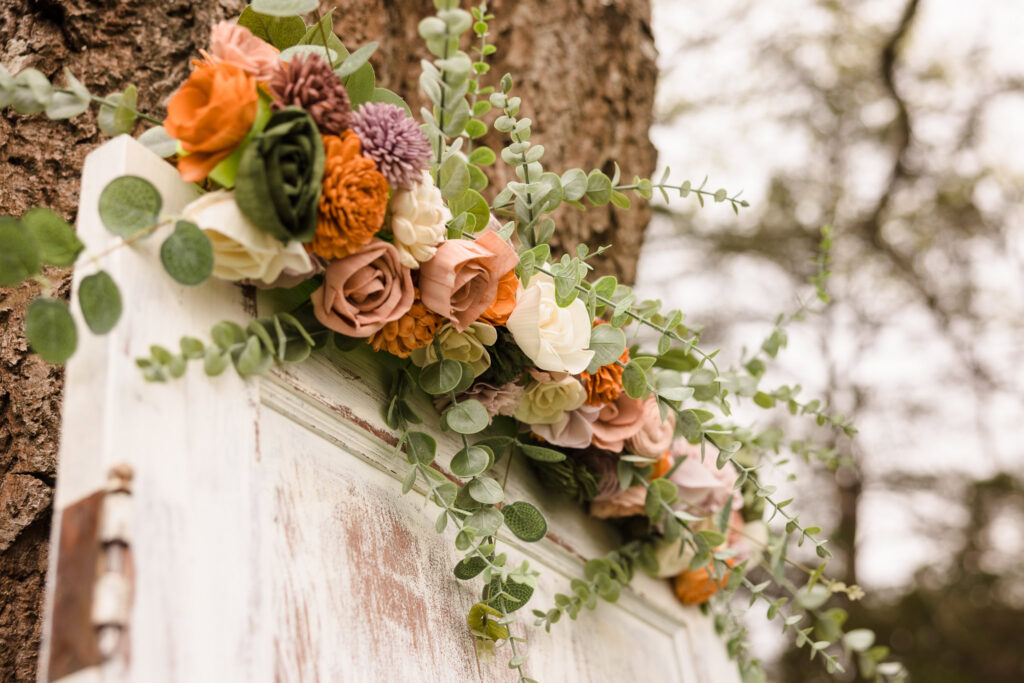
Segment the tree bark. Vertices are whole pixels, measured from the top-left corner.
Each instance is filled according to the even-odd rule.
[[[619,159],[626,179],[652,174],[656,155],[649,139],[656,73],[649,0],[498,0],[491,3],[493,39],[499,50],[492,58],[491,84],[509,71],[516,80],[515,94],[523,98],[522,116],[533,118],[534,142],[546,146],[546,168],[559,172],[575,166],[612,172],[612,160]],[[30,353],[22,333],[24,311],[39,285],[27,284],[14,290],[0,289],[0,681],[34,681],[59,430],[63,373]],[[9,0],[0,7],[0,61],[13,73],[32,66],[54,79],[66,66],[97,95],[116,91],[133,82],[139,89],[139,109],[161,115],[168,97],[185,78],[198,49],[206,45],[210,25],[240,13],[244,0],[164,0]],[[75,217],[81,165],[86,154],[104,140],[93,112],[62,123],[7,111],[0,118],[0,212],[17,216],[34,205],[47,205],[71,221]],[[379,84],[404,95],[416,111],[423,103],[417,88],[420,59],[428,56],[417,35],[416,25],[433,7],[426,0],[341,0],[321,3],[324,10],[335,7],[335,31],[350,48],[375,39],[382,45],[373,58]],[[559,211],[556,244],[571,248],[578,243],[616,246],[597,270],[633,281],[641,237],[651,212],[643,205],[627,213],[609,208]],[[47,273],[59,293],[67,296],[71,270],[53,269]],[[509,178],[508,170],[495,169],[497,181]]]

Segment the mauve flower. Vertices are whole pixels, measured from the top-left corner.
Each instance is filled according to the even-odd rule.
[[[365,103],[351,118],[350,125],[362,142],[364,155],[375,161],[379,170],[392,187],[408,189],[420,181],[421,173],[429,168],[432,150],[429,141],[416,122],[401,107],[387,103]]]
[[[615,401],[602,407],[597,419],[592,426],[594,434],[592,443],[595,447],[618,453],[622,452],[626,441],[640,432],[644,425],[644,402],[639,399],[630,398],[624,391]]]
[[[644,400],[643,409],[643,418],[640,430],[626,441],[626,445],[629,451],[637,455],[649,458],[660,458],[671,446],[674,434],[675,424],[675,417],[672,412],[668,412],[666,419],[662,420],[657,400],[654,396],[649,396]]]
[[[641,485],[634,485],[624,491],[619,491],[608,499],[600,499],[600,495],[592,501],[590,507],[590,515],[602,519],[636,516],[645,514],[645,504],[647,488]]]
[[[423,303],[431,310],[448,319],[457,330],[462,331],[477,320],[496,298],[501,277],[518,263],[518,257],[514,250],[494,233],[488,232],[480,235],[476,240],[456,239],[442,242],[431,260],[421,264],[419,283]]]
[[[600,406],[594,406],[584,405],[575,410],[564,412],[557,422],[550,424],[539,424],[531,425],[531,430],[534,434],[550,444],[567,448],[582,449],[590,445],[593,435],[593,423],[600,411]]]
[[[396,248],[381,239],[375,239],[360,251],[328,265],[323,285],[311,295],[316,317],[326,327],[349,337],[364,338],[379,330],[387,323],[402,317],[411,308],[415,293],[410,271],[402,266]]]
[[[718,469],[716,463],[718,450],[709,444],[705,448],[704,460],[701,462],[701,446],[688,443],[685,438],[678,438],[672,444],[672,453],[677,459],[685,456],[685,460],[674,470],[668,479],[678,486],[679,502],[688,507],[696,515],[711,515],[719,511],[731,497],[733,501],[732,509],[737,510],[743,506],[742,493],[734,487],[739,475],[733,466],[727,463],[723,469]]]
[[[270,107],[276,112],[290,106],[302,108],[310,114],[322,134],[339,136],[348,128],[351,112],[350,101],[346,90],[326,59],[316,52],[294,57],[289,63],[280,67],[268,85],[275,98]]]
[[[228,22],[221,22],[212,27],[210,41],[210,52],[201,51],[209,63],[227,62],[240,67],[250,75],[260,81],[269,81],[280,66],[278,49],[252,34],[248,28]]]
[[[482,404],[490,417],[501,415],[511,417],[516,407],[522,399],[525,390],[523,386],[514,381],[498,387],[482,382],[478,382],[458,396],[458,400],[475,399]],[[449,406],[451,401],[447,395],[435,397],[435,406],[440,413]]]

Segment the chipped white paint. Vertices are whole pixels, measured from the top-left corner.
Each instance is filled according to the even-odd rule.
[[[437,510],[417,494],[400,495],[401,461],[390,454],[394,436],[383,426],[381,381],[372,363],[359,354],[319,353],[305,363],[279,370],[265,380],[244,382],[231,371],[210,380],[195,361],[185,378],[162,385],[145,384],[133,361],[155,343],[171,346],[183,333],[207,339],[210,325],[223,318],[244,322],[254,307],[233,285],[213,281],[192,289],[177,286],[162,272],[155,256],[161,233],[137,246],[116,251],[102,264],[122,287],[124,318],[110,336],[98,339],[85,334],[68,369],[54,536],[59,539],[62,511],[103,486],[106,472],[115,463],[128,463],[135,471],[131,500],[134,576],[128,656],[66,676],[77,681],[513,681],[503,650],[491,661],[477,657],[464,615],[480,594],[478,582],[456,582],[449,571],[458,558],[449,532],[439,538],[432,529]],[[729,683],[739,679],[706,617],[675,602],[667,583],[640,575],[617,603],[557,624],[549,635],[535,630],[526,612],[515,630],[528,637],[529,674],[544,682],[637,680]],[[614,534],[575,505],[543,491],[523,463],[515,463],[509,480],[508,497],[536,502],[550,522],[550,537],[534,545],[503,537],[513,562],[524,556],[542,573],[531,607],[547,607],[581,570],[582,559],[602,555],[616,546]],[[122,136],[87,157],[78,225],[83,239],[96,252],[112,241],[96,216],[96,198],[107,181],[126,172],[144,176],[161,188],[167,213],[181,208],[197,191],[179,180],[175,171],[132,140]],[[55,626],[49,615],[39,680],[47,680],[48,646]],[[439,433],[440,452],[454,453],[454,440]],[[80,268],[76,283],[91,271]]]

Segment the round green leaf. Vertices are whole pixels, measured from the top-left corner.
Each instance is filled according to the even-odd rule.
[[[463,559],[454,567],[453,572],[456,577],[461,580],[468,580],[477,576],[485,569],[487,565],[483,558],[475,555],[474,556]]]
[[[53,299],[39,298],[30,303],[25,319],[25,334],[33,350],[46,361],[53,364],[64,364],[73,353],[77,345],[77,331],[73,320],[65,302]]]
[[[79,288],[79,302],[86,324],[93,333],[99,335],[106,334],[115,326],[122,312],[122,302],[118,287],[111,277],[104,271],[100,271],[83,279]]]
[[[485,407],[478,401],[474,399],[469,399],[460,402],[447,410],[444,414],[445,422],[450,429],[461,434],[474,434],[480,432],[488,426],[490,419]]]
[[[641,398],[647,394],[647,382],[645,373],[642,367],[634,360],[628,363],[624,369],[622,377],[623,387],[628,396],[632,398]]]
[[[251,6],[254,11],[262,14],[281,17],[294,16],[317,10],[319,5],[316,0],[253,0]]]
[[[592,330],[589,348],[595,352],[587,371],[593,373],[597,368],[614,363],[620,358],[626,347],[625,335],[622,330],[609,325],[598,325]]]
[[[489,536],[494,534],[502,526],[504,519],[502,512],[492,507],[484,507],[471,514],[465,521],[465,526],[477,529],[477,536]]]
[[[501,485],[495,480],[489,477],[479,477],[470,481],[467,485],[467,489],[471,497],[480,503],[492,505],[502,502],[504,495]]]
[[[456,389],[462,378],[463,372],[459,361],[443,359],[425,366],[421,371],[419,381],[421,388],[428,393],[434,395],[444,395]]]
[[[552,463],[556,462],[560,462],[566,459],[566,455],[560,451],[554,450],[549,448],[520,443],[518,445],[523,454],[536,461]]]
[[[547,530],[546,520],[537,508],[528,502],[518,501],[501,509],[505,519],[505,525],[520,539],[527,542],[535,542],[545,537]]]
[[[26,212],[21,218],[22,222],[33,234],[39,245],[40,256],[42,261],[58,266],[71,266],[79,254],[84,248],[84,244],[80,241],[69,223],[48,208],[42,207],[36,207]]]
[[[487,449],[477,446],[470,446],[459,451],[453,458],[450,465],[451,470],[454,475],[467,478],[476,476],[487,470],[491,464],[493,456],[489,453]]]
[[[406,439],[407,447],[407,452],[410,458],[410,462],[418,462],[424,465],[428,465],[434,460],[437,446],[436,441],[431,435],[418,431],[410,431],[407,435]]]
[[[141,177],[127,175],[116,178],[106,185],[99,198],[99,215],[105,227],[113,234],[126,238],[157,224],[162,206],[162,197],[154,185]]]
[[[206,280],[213,271],[214,257],[212,246],[206,234],[194,224],[186,221],[178,221],[175,225],[175,230],[162,244],[160,252],[161,260],[168,274],[181,284],[192,286],[197,285]]]
[[[518,583],[510,579],[502,585],[499,577],[495,576],[488,585],[484,587],[482,596],[486,604],[496,607],[504,613],[511,613],[526,605],[533,594],[534,590],[530,585]],[[506,599],[499,594],[503,591],[513,597],[513,600]]]
[[[27,278],[37,273],[40,267],[40,247],[31,231],[20,221],[10,216],[0,216],[0,286],[8,287],[17,285]]]

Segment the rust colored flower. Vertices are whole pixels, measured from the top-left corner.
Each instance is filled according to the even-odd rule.
[[[240,67],[227,61],[213,64],[198,63],[196,68],[169,102],[164,126],[168,134],[179,141],[187,154],[179,160],[178,167],[181,177],[188,182],[200,181],[237,148],[251,128],[257,113],[257,90],[255,80]]]
[[[480,320],[496,326],[501,326],[505,324],[515,307],[517,293],[519,289],[519,281],[513,268],[507,272],[499,281],[497,295],[493,303],[480,315]]]
[[[580,376],[587,391],[587,405],[605,405],[616,401],[623,389],[622,384],[623,367],[616,362],[600,367],[592,374],[583,371]],[[629,363],[629,352],[627,347],[618,360],[623,363]],[[605,320],[594,320],[594,326],[609,324]]]
[[[698,605],[708,601],[714,595],[727,583],[730,573],[727,569],[723,577],[717,578],[713,577],[711,571],[711,563],[707,566],[696,570],[687,570],[676,576],[674,582],[675,593],[678,599],[685,605]],[[734,564],[732,559],[725,561],[730,565]]]
[[[373,161],[362,156],[359,138],[349,130],[340,136],[324,135],[326,160],[316,233],[310,245],[311,252],[326,259],[339,259],[357,252],[371,241],[384,222],[387,206],[389,188],[386,180],[377,170]]]
[[[445,321],[441,317],[427,309],[422,303],[417,289],[415,299],[410,310],[399,319],[386,323],[381,329],[370,336],[368,341],[375,351],[385,351],[401,358],[406,358],[416,349],[430,344],[439,329]]]
[[[669,471],[674,461],[671,450],[667,450],[662,456],[654,465],[651,480],[661,477]]]

